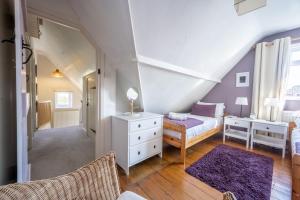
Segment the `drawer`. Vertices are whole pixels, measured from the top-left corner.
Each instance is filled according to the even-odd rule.
[[[130,147],[129,161],[130,165],[136,164],[136,163],[145,159],[149,157],[150,156],[160,153],[162,148],[162,137],[159,138],[145,143],[144,143]]]
[[[159,128],[150,129],[137,132],[134,133],[129,135],[129,142],[130,146],[136,145],[153,139],[157,138],[162,136],[162,128],[159,127]]]
[[[259,123],[253,123],[253,125],[252,125],[254,130],[259,130],[269,132],[275,133],[279,133],[283,134],[287,132],[287,127],[276,125],[269,124]]]
[[[237,127],[250,128],[250,121],[246,121],[240,120],[229,118],[225,118],[225,122],[224,122],[226,125],[237,126]]]
[[[162,125],[162,118],[158,117],[160,118],[154,118],[143,120],[134,121],[129,123],[129,132],[133,132],[142,130],[149,129],[156,127],[161,127]]]

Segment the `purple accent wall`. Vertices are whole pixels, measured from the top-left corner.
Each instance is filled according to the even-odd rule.
[[[248,106],[243,106],[243,116],[249,116],[251,111],[252,95],[252,91],[253,75],[255,59],[255,51],[256,50],[252,49],[234,66],[232,70],[227,73],[220,83],[216,84],[215,87],[200,101],[207,102],[214,102],[212,103],[224,102],[226,107],[225,111],[231,114],[235,115],[239,115],[240,111],[240,105],[235,105],[235,101],[236,97],[244,97],[244,96],[248,98]],[[299,28],[288,31],[279,33],[266,37],[259,41],[260,42],[264,41],[269,42],[279,38],[290,36],[292,37],[300,37],[300,28]],[[243,87],[239,88],[235,86],[236,77],[236,73],[240,72],[250,72],[249,87]],[[300,101],[287,101],[285,106],[285,110],[300,110]]]

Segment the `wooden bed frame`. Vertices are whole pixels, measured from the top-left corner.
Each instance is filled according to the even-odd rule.
[[[179,132],[181,135],[181,139],[176,138],[168,135],[163,134],[163,140],[164,142],[173,146],[180,149],[180,163],[183,163],[185,168],[185,165],[186,149],[210,137],[211,136],[216,134],[222,131],[223,127],[223,125],[221,125],[213,129],[207,131],[199,135],[195,136],[188,140],[186,140],[186,127],[183,125],[179,125],[172,122],[167,119],[164,119],[164,121],[163,128]]]

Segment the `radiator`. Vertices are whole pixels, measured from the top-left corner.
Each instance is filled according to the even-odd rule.
[[[73,126],[79,126],[80,117],[80,113],[79,109],[56,109],[55,111],[54,109],[53,122],[54,128],[59,128]]]

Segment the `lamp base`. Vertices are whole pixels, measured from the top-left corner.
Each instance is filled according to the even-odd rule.
[[[136,113],[132,112],[134,113],[128,112],[126,112],[121,115],[128,116],[135,117],[139,117],[142,115],[140,113]]]
[[[242,117],[242,104],[241,106],[240,113],[240,117]]]

